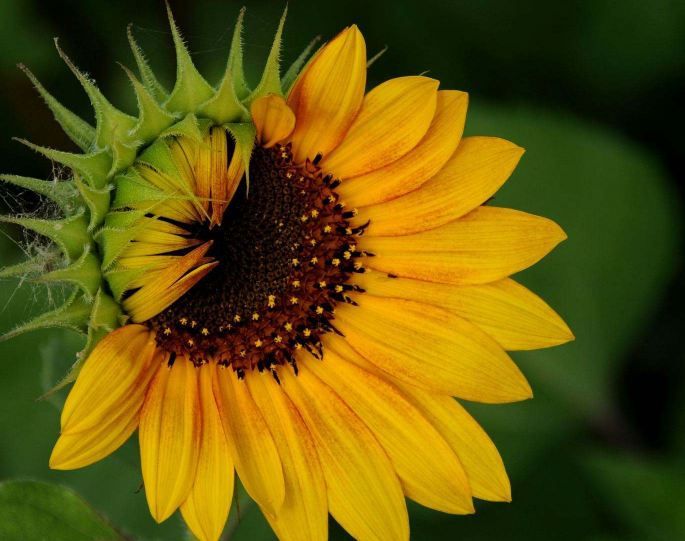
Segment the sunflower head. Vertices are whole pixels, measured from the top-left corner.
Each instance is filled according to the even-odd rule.
[[[26,144],[71,171],[69,179],[57,183],[4,174],[0,179],[46,196],[57,204],[61,216],[51,220],[17,216],[1,218],[41,234],[55,244],[49,270],[40,257],[3,270],[2,276],[33,274],[42,281],[71,283],[74,291],[63,306],[15,329],[6,338],[37,328],[62,325],[82,332],[89,337],[72,370],[57,388],[76,380],[62,411],[60,435],[49,463],[54,469],[77,469],[106,457],[138,430],[146,495],[153,518],[162,522],[179,507],[189,528],[202,540],[218,540],[230,509],[235,471],[281,540],[325,540],[329,513],[357,539],[406,539],[409,533],[405,496],[434,509],[456,514],[473,513],[473,497],[496,501],[510,500],[509,482],[494,444],[455,398],[499,404],[531,397],[531,387],[505,351],[559,345],[573,336],[551,307],[508,276],[536,263],[566,236],[551,220],[485,204],[512,173],[524,150],[511,143],[492,137],[462,137],[468,99],[466,93],[439,89],[439,81],[423,76],[397,77],[365,93],[367,60],[364,38],[356,25],[343,30],[306,62],[310,46],[282,77],[279,62],[283,15],[259,83],[252,89],[243,77],[240,13],[223,79],[212,87],[197,71],[169,11],[177,62],[176,82],[170,92],[158,81],[128,29],[139,78],[126,69],[139,105],[137,118],[117,110],[57,46],[60,55],[82,84],[95,110],[95,127],[71,113],[24,69],[66,133],[84,152],[77,154]]]

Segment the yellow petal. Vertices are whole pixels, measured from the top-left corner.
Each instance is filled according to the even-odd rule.
[[[211,201],[212,213],[210,225],[220,224],[224,211],[229,201],[228,195],[230,189],[228,175],[228,142],[225,128],[214,128],[210,131],[211,137],[211,145],[210,149],[211,155]]]
[[[511,492],[509,480],[502,460],[494,444],[485,432],[467,411],[454,399],[445,395],[433,395],[414,386],[402,384],[405,395],[439,431],[460,459],[468,477],[475,497],[491,501],[511,501]]]
[[[425,506],[445,512],[462,514],[474,512],[469,483],[457,456],[438,432],[428,421],[402,394],[399,390],[384,378],[375,375],[345,360],[329,346],[325,352],[324,363],[307,363],[307,368],[333,389],[368,426],[386,451],[401,481],[405,493],[408,497]]]
[[[283,469],[277,448],[271,433],[260,411],[249,393],[246,382],[239,380],[232,369],[220,369],[215,384],[215,394],[231,454],[238,474],[247,492],[267,513],[276,516],[283,503],[285,492]]]
[[[374,88],[365,97],[360,111],[344,139],[321,163],[322,168],[340,178],[347,178],[363,174],[380,168],[399,159],[413,149],[426,133],[435,114],[436,109],[438,81],[423,76],[408,76],[389,80]]]
[[[404,235],[432,229],[456,220],[483,203],[499,189],[512,173],[523,153],[523,149],[503,139],[487,137],[469,137],[463,139],[454,154],[437,174],[416,190],[402,197],[376,205],[360,209],[358,219],[361,223],[370,220],[369,235],[380,236],[391,236]]]
[[[278,142],[288,137],[292,132],[295,126],[295,116],[293,112],[281,96],[271,94],[266,96],[259,98],[252,103],[251,110],[252,119],[256,129],[257,139],[262,147],[267,148],[271,148]]]
[[[379,271],[401,276],[436,282],[459,284],[475,284],[492,282],[520,271],[536,263],[567,237],[562,229],[551,220],[511,209],[488,207],[480,207],[458,220],[430,231],[399,237],[364,237],[362,248],[377,255],[366,262],[368,266]]]
[[[365,294],[358,298],[359,307],[346,306],[336,312],[337,327],[356,351],[393,377],[431,390],[479,402],[496,403],[511,402],[530,398],[532,394],[526,379],[506,353],[486,334],[477,327],[447,311],[434,306],[401,299],[383,298]]]
[[[218,264],[218,262],[202,264],[198,266],[211,246],[213,241],[208,241],[182,257],[178,257],[176,261],[161,272],[155,281],[141,288],[123,301],[124,308],[134,322],[138,323],[147,320],[162,311],[179,298]]]
[[[189,495],[181,507],[183,518],[195,536],[202,541],[218,541],[228,517],[233,496],[234,482],[234,468],[213,391],[213,381],[216,377],[216,363],[210,363],[199,368],[199,380],[201,415],[201,435],[197,470],[194,483]]]
[[[328,537],[328,508],[325,481],[313,439],[294,405],[269,373],[254,372],[246,375],[245,380],[255,401],[268,425],[276,443],[283,467],[285,486],[285,496],[283,505],[275,517],[267,513],[266,517],[280,541],[326,541]]]
[[[380,169],[344,181],[337,189],[350,207],[362,207],[393,199],[416,189],[439,172],[458,146],[463,131],[468,103],[468,95],[462,92],[450,91],[438,91],[436,111],[431,124],[422,140],[406,155]]]
[[[288,105],[294,111],[297,122],[291,137],[295,159],[300,163],[307,158],[313,159],[318,152],[326,156],[341,142],[350,127],[360,108],[363,99],[366,81],[366,48],[363,36],[355,24],[344,30],[320,50],[300,75],[288,97]]]
[[[141,414],[139,437],[142,470],[146,496],[151,514],[157,522],[161,522],[170,516],[186,499],[193,485],[198,460],[201,423],[196,369],[190,361],[183,357],[177,357],[172,367],[160,366],[148,392]]]
[[[403,278],[390,278],[386,274],[375,271],[369,271],[354,278],[355,283],[370,293],[377,296],[399,298],[423,302],[442,307],[475,324],[491,336],[506,350],[518,350],[537,349],[561,344],[573,339],[573,334],[564,322],[543,300],[520,284],[509,278],[486,284],[467,286],[456,286]]]
[[[151,362],[155,347],[154,335],[143,325],[127,325],[110,333],[98,343],[87,359],[65,403],[61,416],[61,432],[77,432],[96,427],[114,414],[125,404],[131,407],[141,406],[145,391],[155,368]]]
[[[316,443],[327,486],[329,509],[336,521],[355,538],[367,540],[409,540],[409,530],[406,506],[402,489],[393,467],[382,447],[360,418],[344,403],[340,397],[306,368],[307,363],[303,363],[299,375],[295,376],[288,366],[278,371],[282,385],[302,416]]]

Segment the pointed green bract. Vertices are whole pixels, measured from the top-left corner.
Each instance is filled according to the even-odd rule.
[[[70,139],[84,151],[88,151],[95,142],[95,128],[62,105],[53,95],[48,92],[29,69],[22,64],[19,64],[19,68],[25,73],[41,96],[64,132]]]
[[[100,269],[100,263],[98,258],[87,248],[79,259],[67,267],[49,272],[39,277],[38,280],[44,282],[67,282],[75,284],[84,294],[86,300],[92,300],[100,287],[103,278]]]
[[[0,268],[0,279],[24,277],[33,275],[44,271],[47,266],[54,261],[59,261],[59,254],[54,254],[54,258],[49,255],[51,254],[40,254],[40,255],[11,266]]]
[[[321,36],[316,36],[307,46],[298,57],[290,66],[282,78],[281,85],[283,95],[288,95],[299,74],[305,66],[314,48],[321,39]],[[314,55],[310,58],[314,58]]]
[[[79,175],[75,174],[73,181],[78,189],[82,199],[88,207],[90,216],[88,230],[92,231],[103,222],[110,208],[111,190],[110,186],[100,189],[90,187],[80,179]]]
[[[168,99],[168,92],[159,82],[150,67],[141,48],[137,43],[132,32],[132,23],[127,26],[127,34],[129,43],[137,65],[142,81],[146,88],[157,101],[161,103]]]
[[[235,91],[239,99],[243,99],[250,94],[250,90],[245,77],[243,63],[243,57],[242,34],[244,15],[247,8],[243,7],[241,9],[235,26],[229,55],[228,68],[231,72]]]
[[[74,201],[77,191],[72,181],[51,181],[15,175],[0,175],[0,181],[4,182],[32,191],[49,199],[58,205],[63,212],[68,213],[74,210]]]
[[[121,301],[125,292],[130,289],[129,287],[132,282],[144,274],[148,269],[144,267],[128,269],[129,268],[114,269],[105,273],[105,277],[117,303]]]
[[[88,231],[88,222],[83,212],[72,216],[58,220],[50,220],[24,217],[0,216],[0,223],[8,223],[18,225],[48,238],[59,246],[69,261],[77,260],[84,250],[91,242],[91,237]]]
[[[117,173],[122,171],[134,164],[137,154],[138,148],[141,146],[142,142],[136,141],[129,143],[117,140],[112,143],[110,150],[112,157],[112,165],[107,177],[111,177]]]
[[[167,11],[176,53],[177,69],[177,76],[175,85],[170,96],[165,105],[168,110],[176,112],[194,112],[204,103],[214,95],[214,91],[200,74],[194,65],[174,20],[171,10],[167,4]]]
[[[63,306],[55,310],[43,314],[31,320],[20,325],[11,331],[5,334],[0,336],[0,342],[5,341],[25,333],[36,330],[54,327],[68,328],[84,334],[87,333],[89,317],[92,307],[92,303],[86,301],[83,296],[79,296],[73,295]]]
[[[256,130],[253,123],[230,123],[224,125],[234,139],[242,154],[243,162],[245,165],[245,173],[247,186],[249,190],[249,167],[251,155],[255,144]]]
[[[107,100],[94,83],[79,70],[59,46],[58,40],[55,38],[55,45],[60,56],[77,78],[86,92],[90,100],[94,110],[96,119],[96,144],[99,148],[103,149],[111,145],[114,140],[120,138],[126,139],[128,132],[136,125],[136,119],[124,113],[116,108]]]
[[[104,188],[112,165],[112,157],[107,151],[103,150],[97,151],[87,154],[78,154],[61,151],[36,145],[24,139],[14,139],[50,159],[78,172],[88,181],[90,185],[96,188]]]
[[[245,101],[248,105],[258,98],[270,94],[282,95],[281,81],[280,76],[280,61],[282,34],[287,14],[287,5],[282,16],[269,53],[262,76],[258,85]]]
[[[131,134],[131,138],[147,142],[151,141],[176,121],[176,117],[164,109],[157,101],[150,92],[135,76],[129,69],[122,65],[121,66],[131,81],[136,96],[139,111],[138,122]]]

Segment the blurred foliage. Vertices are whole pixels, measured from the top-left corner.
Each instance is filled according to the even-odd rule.
[[[685,537],[685,362],[682,342],[684,287],[681,231],[683,131],[676,119],[683,117],[685,3],[674,1],[575,1],[557,4],[540,0],[459,2],[322,2],[291,0],[284,58],[291,61],[316,33],[329,37],[345,25],[356,21],[365,33],[370,55],[388,45],[390,50],[371,68],[370,86],[392,76],[427,71],[446,87],[467,90],[472,94],[467,133],[507,137],[528,150],[520,166],[492,203],[552,217],[564,227],[570,237],[551,256],[518,277],[566,317],[578,340],[561,348],[514,355],[536,390],[535,400],[508,406],[467,405],[497,442],[512,478],[513,504],[478,503],[476,516],[452,517],[411,505],[413,539],[546,540],[680,539]],[[129,21],[161,74],[173,73],[172,51],[161,2],[126,3],[72,0],[56,3],[33,0],[6,0],[0,4],[0,108],[4,134],[0,141],[4,172],[43,176],[51,173],[50,165],[8,140],[14,134],[59,148],[71,148],[14,64],[25,62],[55,94],[82,115],[89,115],[87,100],[55,55],[50,37],[56,34],[81,67],[92,74],[118,105],[133,107],[133,100],[115,61],[131,64],[123,29]],[[142,540],[186,540],[178,515],[159,526],[149,517],[143,493],[135,438],[107,460],[75,473],[49,471],[46,463],[58,431],[61,394],[41,402],[35,401],[68,367],[81,342],[78,336],[58,331],[43,331],[0,344],[0,478],[33,478],[73,488],[126,535]],[[172,1],[172,5],[199,64],[213,81],[220,75],[238,5],[225,0]],[[110,528],[68,489],[52,488],[43,493],[30,483],[6,482],[0,485],[0,539],[32,539],[2,529],[11,511],[32,500],[50,516],[53,508],[67,509],[59,519],[66,525],[73,511],[94,527]],[[0,333],[41,310],[49,300],[48,290],[7,281],[0,283]],[[266,54],[283,3],[248,2],[246,46],[249,61],[258,66]],[[236,540],[274,539],[259,511],[245,503],[231,514]],[[19,232],[11,230],[0,241],[0,266],[20,260]],[[41,203],[24,194],[3,192],[5,206],[31,210]],[[348,538],[332,524],[331,539]]]

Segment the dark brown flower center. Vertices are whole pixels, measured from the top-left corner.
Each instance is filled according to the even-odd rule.
[[[205,224],[199,225],[193,235],[197,238],[214,241],[210,254],[219,264],[208,276],[177,301],[148,322],[157,332],[157,341],[161,347],[178,355],[188,355],[197,365],[212,360],[234,368],[240,377],[247,369],[268,369],[274,365],[289,363],[295,365],[294,351],[304,348],[316,356],[321,356],[321,335],[334,330],[333,313],[337,302],[353,302],[347,293],[360,289],[349,283],[353,273],[364,271],[359,258],[365,255],[356,248],[356,237],[362,234],[366,226],[354,227],[350,221],[356,213],[346,209],[334,189],[340,181],[324,175],[315,163],[298,166],[294,164],[290,146],[277,146],[270,149],[256,148],[251,159],[249,188],[244,181],[227,209],[221,226],[210,229]]]

